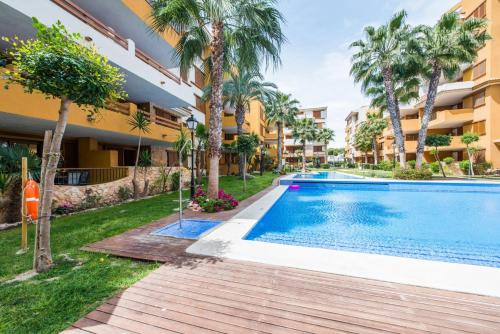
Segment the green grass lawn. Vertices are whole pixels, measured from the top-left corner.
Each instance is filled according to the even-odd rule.
[[[336,169],[337,171],[349,174],[353,174],[354,175],[367,177],[382,178],[393,178],[393,172],[391,171],[375,170],[364,170],[349,168],[351,169]]]
[[[78,319],[95,308],[118,291],[131,285],[159,266],[159,264],[138,261],[81,251],[81,246],[113,236],[171,214],[176,206],[177,193],[170,193],[151,198],[56,219],[53,223],[51,232],[54,269],[23,282],[4,283],[17,275],[31,269],[33,256],[32,251],[22,255],[16,255],[20,242],[20,228],[0,232],[0,333],[56,333],[66,328]],[[243,192],[243,181],[232,176],[220,177],[220,187],[234,195],[238,200],[242,200],[268,187],[276,176],[270,173],[248,180],[247,192]],[[31,245],[34,237],[34,227],[29,227],[29,241]]]

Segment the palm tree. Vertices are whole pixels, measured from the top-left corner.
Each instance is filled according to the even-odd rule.
[[[145,115],[143,111],[137,110],[128,120],[129,124],[131,127],[131,131],[138,130],[139,135],[138,138],[138,144],[134,168],[132,184],[133,185],[134,197],[136,200],[139,196],[139,186],[137,180],[137,171],[139,163],[141,145],[142,141],[142,134],[150,132],[150,122],[149,118]]]
[[[294,139],[299,141],[302,145],[302,155],[303,153],[302,162],[302,172],[305,173],[306,169],[306,143],[313,141],[317,139],[318,131],[315,124],[313,119],[305,118],[295,122],[292,128],[292,135]]]
[[[477,52],[486,41],[491,38],[486,31],[487,23],[485,19],[473,18],[463,21],[458,13],[452,12],[443,15],[434,27],[424,26],[419,27],[421,35],[418,41],[420,49],[422,70],[423,74],[427,76],[429,82],[424,110],[419,131],[416,154],[416,167],[420,168],[422,165],[428,126],[434,107],[440,79],[443,74],[446,79],[454,79],[460,70],[460,66],[464,64],[469,64],[473,62],[477,56]]]
[[[401,11],[393,16],[388,23],[377,28],[371,26],[365,27],[365,40],[358,40],[351,44],[351,48],[357,48],[357,52],[353,55],[352,60],[351,75],[353,75],[355,82],[361,82],[363,92],[372,85],[374,80],[381,76],[384,87],[387,108],[394,129],[395,141],[399,149],[400,161],[401,166],[405,168],[406,162],[406,156],[402,129],[400,117],[399,102],[396,95],[395,88],[394,72],[399,68],[404,66],[408,54],[408,50],[412,49],[414,45],[413,40],[414,31],[405,23],[406,11]]]
[[[228,154],[226,161],[225,160],[227,167],[227,175],[230,175],[231,166],[232,162],[232,154],[236,153],[237,152],[236,141],[234,141],[228,144],[222,144],[222,150],[223,152]]]
[[[199,186],[202,182],[202,176],[201,163],[203,159],[204,161],[204,156],[203,152],[206,148],[208,140],[208,133],[204,124],[198,123],[195,130],[196,144],[196,179]]]
[[[299,101],[295,99],[292,99],[291,94],[285,94],[281,92],[277,92],[265,102],[265,112],[268,124],[271,125],[276,126],[277,130],[277,156],[278,162],[277,169],[280,173],[282,169],[282,157],[283,131],[284,127],[293,125],[296,117],[299,111]]]
[[[243,125],[245,121],[245,115],[250,109],[250,104],[254,101],[263,101],[274,93],[273,89],[278,88],[274,83],[266,82],[262,82],[263,77],[259,72],[251,71],[242,66],[232,70],[230,76],[223,84],[223,99],[224,105],[234,108],[235,112],[235,117],[237,128],[237,135],[240,136],[243,134]],[[244,166],[243,156],[241,154],[239,161],[239,174],[243,176]],[[204,90],[204,100],[210,95],[211,87],[209,84]]]
[[[326,157],[326,161],[324,162],[328,162],[328,146],[329,142],[333,140],[335,135],[335,131],[329,128],[320,128],[317,135],[317,140],[321,142],[325,145],[326,153],[325,151]]]
[[[174,143],[174,147],[179,156],[179,167],[182,167],[184,164],[184,159],[188,159],[187,158],[192,147],[191,139],[189,137],[188,133],[182,128],[175,142]],[[181,162],[181,158],[182,156],[182,160]]]
[[[152,0],[152,28],[161,33],[173,27],[181,36],[176,47],[176,56],[179,61],[181,71],[186,72],[196,59],[204,59],[211,86],[208,152],[210,160],[210,168],[208,186],[208,197],[217,198],[218,190],[219,161],[222,138],[222,93],[224,68],[228,68],[231,59],[238,59],[248,67],[256,68],[261,59],[276,66],[280,63],[279,53],[285,38],[281,30],[282,15],[274,6],[275,0]],[[209,59],[205,58],[204,54],[207,49],[210,54]]]
[[[380,113],[368,113],[366,122],[367,130],[371,137],[372,147],[374,155],[374,164],[378,164],[378,149],[377,138],[382,134],[383,130],[387,127],[387,123]]]

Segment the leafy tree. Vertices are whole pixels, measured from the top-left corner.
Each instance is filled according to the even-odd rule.
[[[182,128],[175,142],[174,143],[174,147],[177,152],[178,153],[180,158],[179,161],[179,167],[182,167],[186,158],[187,158],[192,147],[192,143],[188,133]],[[182,157],[182,162],[181,160]]]
[[[374,154],[374,163],[378,165],[378,150],[377,139],[383,132],[383,131],[387,126],[387,121],[381,117],[380,113],[371,113],[367,115],[367,119],[366,124],[368,135],[371,135],[372,147]]]
[[[442,173],[443,177],[446,177],[443,166],[441,165],[441,161],[440,161],[438,148],[441,147],[445,146],[449,146],[451,142],[451,136],[447,135],[436,134],[432,134],[428,136],[427,137],[425,143],[426,146],[430,146],[434,148],[433,151],[435,158]]]
[[[401,11],[393,16],[388,23],[377,28],[371,26],[365,27],[365,39],[356,41],[351,44],[351,48],[357,48],[356,52],[352,58],[351,76],[353,75],[355,82],[361,82],[363,91],[370,87],[376,80],[382,79],[386,100],[386,104],[390,117],[394,131],[395,141],[399,149],[400,159],[400,163],[403,168],[406,164],[406,157],[404,141],[400,117],[399,101],[398,101],[395,89],[395,77],[394,73],[399,71],[403,67],[409,52],[412,48],[414,31],[405,23],[406,11]]]
[[[153,29],[162,33],[171,28],[175,29],[181,36],[176,47],[176,56],[180,63],[181,70],[186,72],[196,59],[205,59],[205,68],[210,71],[209,78],[211,86],[208,153],[210,160],[210,170],[208,184],[208,196],[215,199],[218,195],[220,150],[222,141],[222,94],[224,70],[236,63],[232,60],[236,59],[247,68],[257,69],[261,60],[276,65],[280,63],[279,53],[285,38],[281,30],[282,15],[274,6],[274,0],[152,0],[152,25]],[[210,58],[203,57],[208,49]]]
[[[146,196],[148,195],[149,187],[149,181],[147,177],[147,175],[149,167],[151,167],[152,163],[152,159],[151,152],[145,150],[141,152],[139,161],[139,165],[142,170],[143,174],[144,185],[143,189],[142,196]]]
[[[480,138],[478,134],[471,132],[466,132],[468,133],[464,133],[461,137],[461,142],[466,145],[466,147],[469,159],[469,175],[474,175],[473,164],[473,154],[475,150],[471,145],[472,144],[478,141],[479,141]]]
[[[245,120],[246,113],[250,111],[250,104],[255,101],[263,102],[266,97],[272,96],[273,90],[277,88],[275,84],[268,82],[263,82],[263,77],[259,72],[251,71],[240,65],[232,70],[228,79],[224,81],[222,92],[224,105],[228,106],[235,109],[235,117],[237,128],[237,136],[243,135],[243,127]],[[239,165],[239,174],[243,176],[244,165],[243,156],[240,156]],[[204,90],[204,99],[209,98],[211,89],[209,84]]]
[[[205,159],[204,151],[207,147],[208,139],[208,133],[206,128],[204,124],[198,123],[195,130],[196,146],[196,168],[197,172],[196,177],[198,185],[201,185],[202,181],[202,177],[201,162]],[[206,162],[204,165],[206,166]]]
[[[464,64],[470,64],[476,59],[478,51],[485,42],[491,38],[486,31],[487,24],[486,20],[472,17],[464,21],[460,16],[460,14],[455,12],[451,12],[443,15],[434,27],[425,26],[418,27],[420,34],[418,39],[421,69],[422,73],[429,81],[425,105],[420,127],[417,145],[417,151],[416,168],[420,168],[422,164],[428,126],[434,107],[440,79],[443,74],[446,79],[454,79],[460,70],[460,66]]]
[[[131,131],[138,130],[138,143],[135,160],[132,184],[133,186],[134,198],[137,199],[139,198],[139,187],[137,179],[137,172],[139,164],[141,153],[141,148],[142,138],[143,134],[150,132],[150,121],[143,111],[137,110],[129,119],[129,124],[131,127]]]
[[[259,144],[259,140],[257,135],[253,134],[244,134],[237,137],[236,145],[237,151],[243,156],[244,160],[244,172],[242,175],[244,182],[244,189],[246,192],[246,182],[247,158],[253,156]]]
[[[39,272],[47,271],[52,266],[52,259],[50,243],[50,219],[55,175],[60,156],[60,149],[67,122],[70,105],[75,104],[83,108],[91,114],[98,112],[99,108],[103,108],[108,100],[120,99],[125,96],[122,87],[124,82],[123,75],[119,69],[108,64],[107,59],[100,55],[95,47],[87,47],[83,45],[81,35],[68,32],[60,21],[48,28],[34,18],[33,25],[37,33],[35,39],[26,40],[3,38],[3,40],[11,43],[11,47],[8,52],[15,70],[6,72],[7,84],[21,84],[27,93],[40,92],[48,98],[55,98],[60,99],[59,117],[53,135],[50,131],[46,133],[44,146],[45,150],[42,162],[40,208],[35,243],[35,269]]]
[[[303,153],[302,162],[302,172],[305,173],[306,169],[306,143],[313,141],[317,139],[318,129],[317,129],[313,119],[307,118],[299,120],[294,123],[292,129],[292,136],[295,140],[300,142],[302,145],[302,155]]]
[[[358,125],[356,129],[354,140],[354,144],[356,148],[360,151],[364,153],[365,157],[365,163],[368,163],[368,152],[372,150],[373,146],[373,136],[369,124],[365,121]]]
[[[277,92],[267,100],[265,106],[265,112],[268,124],[277,128],[277,158],[278,160],[277,171],[281,173],[282,167],[282,157],[283,131],[284,127],[293,125],[296,117],[299,111],[299,101],[295,99],[292,99],[291,94],[285,94],[281,92]]]

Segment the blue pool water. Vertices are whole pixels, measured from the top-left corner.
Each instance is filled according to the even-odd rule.
[[[444,191],[422,190],[387,190],[383,187],[373,186],[354,185],[352,189],[345,189],[322,183],[324,184],[301,184],[299,190],[288,189],[249,233],[245,238],[249,240],[341,250],[453,262],[496,267],[500,267],[500,192],[467,192],[460,188]]]
[[[360,179],[360,177],[358,176],[341,173],[333,172],[317,172],[319,173],[299,174],[295,175],[294,178],[299,179]]]
[[[163,227],[153,232],[154,235],[174,237],[177,238],[193,239],[197,239],[205,234],[223,222],[219,221],[207,220],[201,220],[183,219],[182,222],[181,229],[178,221],[172,224]]]

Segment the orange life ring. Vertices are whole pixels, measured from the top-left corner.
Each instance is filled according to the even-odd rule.
[[[24,192],[24,199],[25,197],[27,215],[31,218],[32,221],[36,221],[38,218],[39,191],[39,184],[33,180],[28,180],[25,187]]]

